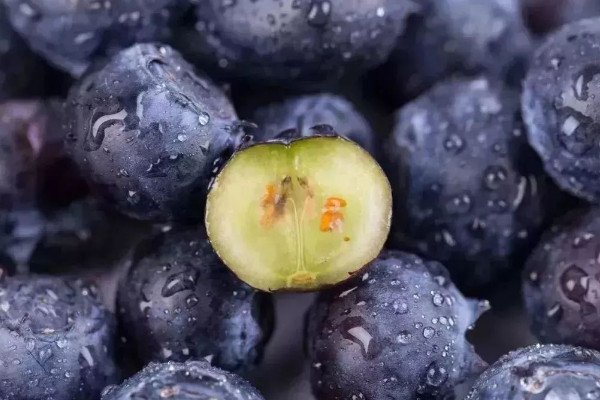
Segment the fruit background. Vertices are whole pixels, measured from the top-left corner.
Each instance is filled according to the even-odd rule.
[[[600,172],[600,1],[591,0],[0,0],[0,400],[218,399],[223,400],[557,400],[600,399]]]

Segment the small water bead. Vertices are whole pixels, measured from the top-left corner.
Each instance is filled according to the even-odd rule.
[[[455,134],[452,134],[448,136],[444,142],[444,147],[446,150],[456,154],[460,153],[463,150],[464,146],[464,140],[459,136]]]
[[[412,337],[412,335],[410,332],[406,331],[401,331],[398,335],[396,339],[397,342],[401,344],[407,344],[411,341]]]
[[[503,182],[505,182],[508,176],[508,173],[504,167],[500,166],[490,166],[485,170],[484,175],[484,185],[487,189],[491,190],[495,190],[499,189]]]
[[[210,116],[209,114],[205,112],[201,112],[198,117],[198,121],[200,125],[204,126],[208,124],[210,121]]]
[[[423,330],[423,336],[427,339],[429,339],[433,337],[435,333],[435,329],[434,329],[431,327],[425,327]]]
[[[438,292],[437,292],[433,294],[432,301],[434,305],[438,307],[443,305],[444,301],[444,296],[442,295]]]
[[[434,362],[429,367],[427,373],[427,377],[426,381],[428,385],[435,387],[439,387],[446,381],[448,377],[448,373],[446,369],[438,366]]]

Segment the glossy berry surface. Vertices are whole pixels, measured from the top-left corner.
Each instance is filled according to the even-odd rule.
[[[323,93],[325,94],[309,95],[291,98],[279,103],[273,103],[256,109],[249,119],[259,126],[253,133],[254,139],[258,141],[262,141],[276,138],[282,132],[291,129],[295,129],[301,137],[312,136],[315,132],[313,128],[320,125],[330,125],[337,134],[355,142],[372,154],[375,153],[375,138],[374,133],[367,121],[353,105],[342,97],[336,95]]]
[[[482,72],[518,83],[525,71],[531,47],[531,40],[521,17],[519,0],[492,0],[474,3],[469,0],[420,0],[415,3],[414,11],[408,21],[405,33],[399,40],[389,60],[383,70],[376,72],[382,78],[383,90],[391,91],[396,100],[415,97],[441,80],[455,74],[470,74]]]
[[[12,25],[27,41],[34,50],[56,66],[76,76],[80,76],[86,69],[90,63],[99,58],[108,56],[135,43],[162,40],[169,37],[171,21],[176,14],[187,5],[187,1],[171,0],[145,0],[141,1],[113,0],[105,1],[87,0],[74,2],[63,0],[37,0],[25,2],[18,0],[6,0],[5,2]]]
[[[542,46],[536,51],[531,68],[525,81],[522,102],[523,114],[529,136],[530,143],[543,159],[546,170],[562,188],[583,199],[594,202],[600,202],[600,151],[596,145],[598,130],[600,126],[600,87],[598,83],[600,79],[600,50],[597,45],[600,35],[600,18],[594,18],[570,24],[548,37]]]
[[[228,370],[243,370],[253,366],[261,359],[264,345],[269,337],[272,329],[272,307],[270,295],[255,291],[234,277],[217,257],[202,231],[197,228],[185,231],[171,232],[140,244],[135,250],[128,273],[121,282],[118,295],[118,307],[121,327],[130,345],[136,349],[137,356],[144,364],[151,361],[180,361],[207,358],[215,365]]]
[[[117,370],[112,354],[115,331],[114,317],[104,308],[96,297],[96,288],[79,281],[33,275],[35,276],[7,278],[2,281],[0,288],[0,363],[2,369],[2,380],[0,386],[0,397],[7,400],[62,399],[86,399],[97,398],[104,387],[115,382]]]
[[[343,285],[321,293],[308,315],[307,342],[311,366],[311,380],[315,398],[332,400],[356,398],[372,399],[403,398],[443,398],[451,396],[456,385],[477,375],[485,367],[465,337],[465,333],[487,306],[483,303],[464,298],[451,281],[445,268],[437,262],[426,261],[414,255],[401,252],[385,252],[370,264],[364,274]]]
[[[240,377],[211,366],[207,362],[197,361],[192,361],[184,363],[176,363],[172,362],[163,364],[151,363],[141,371],[120,385],[109,387],[102,394],[102,400],[128,400],[132,399],[159,400],[167,398],[175,398],[181,400],[214,399],[223,400],[265,400],[258,391]]]
[[[70,93],[67,103],[67,148],[96,193],[121,212],[131,217],[144,220],[192,219],[201,215],[209,182],[221,156],[234,149],[233,126],[237,118],[235,112],[222,91],[206,77],[200,75],[170,47],[154,44],[138,44],[119,53],[101,68],[89,73]]]
[[[598,249],[600,245],[600,212],[596,209],[572,211],[554,225],[544,236],[528,259],[523,276],[523,295],[532,329],[541,341],[552,343],[566,343],[600,349],[600,318],[598,294],[600,287],[600,261],[598,257]]]
[[[364,1],[360,0],[284,0],[276,2],[269,0],[239,0],[224,3],[220,0],[197,1],[195,8],[196,19],[192,27],[183,30],[177,39],[177,44],[185,55],[218,74],[255,81],[259,80],[304,88],[318,84],[325,80],[335,80],[344,72],[362,72],[385,61],[403,28],[406,15],[409,9],[408,2],[391,0]]]
[[[518,94],[492,79],[482,77],[473,79],[451,80],[438,85],[430,91],[404,107],[396,115],[396,122],[392,136],[385,146],[389,173],[392,178],[394,193],[394,225],[395,240],[445,264],[461,288],[474,288],[487,284],[497,277],[521,265],[559,197],[533,151],[529,148],[520,118]]]
[[[600,353],[591,350],[569,346],[547,345],[536,345],[530,347],[517,350],[506,355],[480,376],[466,400],[538,400],[597,399],[600,395],[598,388],[598,381],[600,377]]]

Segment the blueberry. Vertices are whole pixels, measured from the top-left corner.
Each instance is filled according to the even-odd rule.
[[[219,367],[232,371],[244,370],[258,362],[262,355],[263,347],[271,332],[273,310],[270,296],[252,289],[233,276],[217,257],[208,241],[204,232],[198,229],[189,229],[160,235],[141,244],[135,250],[128,273],[121,282],[118,294],[118,308],[122,328],[141,361],[181,361],[206,358]]]
[[[522,102],[523,116],[528,129],[529,141],[542,158],[546,169],[560,187],[583,199],[593,202],[600,202],[600,151],[596,144],[597,133],[600,128],[600,61],[600,50],[597,45],[600,38],[600,17],[574,23],[549,36],[543,45],[536,51],[532,65],[525,81]]]
[[[56,66],[76,76],[80,76],[93,60],[110,55],[137,42],[168,39],[170,32],[170,25],[178,14],[187,7],[188,2],[184,0],[146,0],[138,1],[116,0],[101,1],[95,0],[71,1],[39,0],[5,0],[11,22],[14,27],[27,41],[34,50]]]
[[[311,376],[314,393],[318,399],[380,399],[445,398],[452,395],[455,386],[479,373],[484,365],[465,338],[465,333],[487,307],[487,303],[466,299],[450,281],[447,271],[441,264],[424,260],[411,254],[393,251],[384,253],[369,265],[364,274],[342,286],[321,293],[308,314],[308,349],[312,367]]]
[[[550,180],[544,174],[541,164],[532,150],[528,146],[519,113],[519,95],[492,79],[481,77],[443,82],[396,113],[396,123],[392,137],[385,146],[394,193],[395,232],[397,241],[442,262],[448,267],[459,287],[470,290],[482,286],[512,268],[520,266],[560,197]]]
[[[4,5],[0,2],[0,100],[4,100],[15,97],[27,96],[41,93],[44,87],[47,70],[42,63],[29,49],[24,42],[12,29],[9,23]]]
[[[102,395],[102,400],[127,400],[132,399],[161,400],[167,398],[172,398],[182,400],[211,399],[228,400],[264,400],[257,390],[240,377],[214,367],[203,361],[191,361],[183,363],[168,362],[163,364],[151,363],[141,371],[120,385],[106,388]]]
[[[599,267],[598,250],[600,246],[600,214],[598,209],[576,210],[566,215],[547,232],[529,258],[524,273],[523,291],[525,302],[533,332],[544,342],[565,343],[600,349],[600,315],[598,310],[600,303],[597,298],[597,293],[600,287],[598,271]]]
[[[114,317],[102,305],[95,295],[95,287],[79,281],[36,275],[7,278],[0,285],[0,363],[2,367],[2,383],[0,387],[0,398],[10,400],[59,399],[95,399],[107,384],[115,382],[117,370],[113,360]]]
[[[465,400],[549,400],[596,399],[600,394],[598,387],[598,381],[600,377],[600,353],[591,350],[569,346],[549,345],[536,345],[511,352],[503,357],[483,374],[478,380]]]
[[[331,94],[324,93],[322,94],[301,96],[289,99],[280,103],[273,103],[256,109],[250,119],[258,125],[258,129],[254,133],[255,139],[262,141],[275,138],[283,131],[290,129],[296,129],[301,137],[312,136],[314,132],[313,127],[320,125],[331,125],[339,135],[354,141],[373,154],[375,150],[375,139],[374,134],[369,124],[350,102],[341,97]]]
[[[518,83],[524,72],[531,46],[531,40],[521,17],[518,0],[491,0],[474,3],[469,0],[418,0],[418,7],[408,21],[405,34],[400,38],[386,65],[375,73],[381,78],[385,91],[392,91],[391,95],[397,103],[405,98],[413,98],[443,79],[455,74],[485,72]]]
[[[520,0],[523,4],[523,10],[528,24],[531,30],[536,33],[541,34],[550,32],[569,22],[573,22],[594,16],[600,16],[600,3],[596,0]]]
[[[145,220],[158,220],[200,217],[211,177],[227,153],[233,150],[236,114],[223,92],[205,76],[196,74],[191,66],[169,47],[156,44],[139,44],[120,52],[101,68],[89,73],[71,92],[67,104],[67,147],[94,190],[109,203],[128,216]]]
[[[359,73],[385,61],[403,28],[409,2],[390,0],[376,0],[366,2],[362,0],[284,0],[276,2],[270,0],[196,1],[196,19],[191,28],[182,29],[176,42],[185,55],[219,74],[249,80],[304,87],[317,85],[326,80],[334,80],[345,72]]]

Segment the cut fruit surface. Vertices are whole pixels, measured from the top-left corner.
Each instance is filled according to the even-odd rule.
[[[213,247],[228,267],[241,279],[255,288],[267,291],[288,290],[314,290],[343,281],[359,270],[379,254],[389,233],[391,214],[391,191],[389,181],[375,160],[358,145],[339,137],[313,137],[300,139],[290,143],[270,142],[252,146],[236,153],[222,170],[214,182],[208,197],[206,212],[206,228]]]

